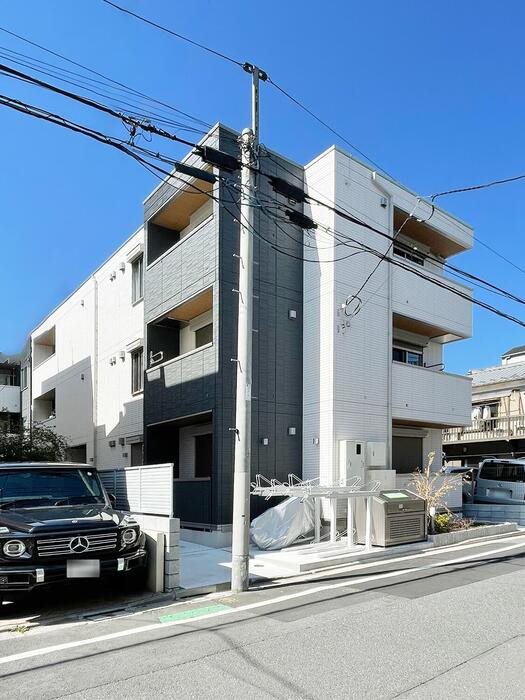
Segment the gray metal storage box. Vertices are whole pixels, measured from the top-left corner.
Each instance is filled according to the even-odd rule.
[[[379,492],[371,498],[371,527],[372,535],[371,540],[373,545],[386,546],[427,540],[427,514],[426,501],[412,492],[402,489],[389,489]],[[361,507],[356,510],[356,519],[357,541],[363,544],[365,540],[365,508]]]

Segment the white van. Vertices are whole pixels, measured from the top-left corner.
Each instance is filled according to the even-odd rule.
[[[481,503],[512,504],[518,504],[525,505],[525,460],[488,459],[481,462],[475,486],[474,502]]]

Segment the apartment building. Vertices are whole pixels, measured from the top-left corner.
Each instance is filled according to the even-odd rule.
[[[470,419],[471,378],[447,373],[443,350],[447,343],[472,336],[471,289],[446,278],[447,290],[432,283],[444,280],[443,261],[472,247],[472,229],[452,216],[419,200],[415,194],[334,147],[319,156],[305,167],[306,189],[317,199],[350,214],[395,240],[352,222],[323,205],[313,204],[307,213],[329,230],[317,229],[313,240],[315,264],[304,264],[303,476],[329,482],[346,476],[339,452],[340,442],[384,444],[385,455],[363,466],[397,471],[399,486],[406,483],[405,475],[423,467],[430,452],[436,452],[435,470],[441,467],[442,428],[465,425]],[[378,263],[378,258],[365,252],[340,246],[347,236],[391,257],[392,263]],[[462,292],[467,298],[456,296],[449,288]]]
[[[144,236],[141,227],[74,292],[42,321],[31,333],[22,368],[22,413],[26,423],[34,422],[51,427],[67,438],[70,446],[68,458],[74,461],[92,463],[100,467],[125,466],[143,463],[143,258]]]
[[[215,185],[186,176],[160,185],[145,202],[146,256],[145,287],[145,446],[147,463],[171,462],[175,463],[175,511],[185,525],[218,530],[231,528],[235,412],[236,340],[238,297],[238,174],[215,168],[215,174],[222,177]],[[253,471],[284,479],[290,472],[301,474],[302,434],[302,231],[296,225],[285,225],[288,255],[279,255],[270,247],[284,235],[276,222],[259,210],[255,218],[258,236],[254,237],[254,293],[252,455]],[[238,153],[237,134],[219,125],[204,139],[207,145],[237,157]],[[302,182],[303,168],[277,157],[277,163],[265,158],[267,172]],[[261,179],[258,192],[262,198],[274,195],[267,179]],[[186,165],[212,169],[194,154],[185,159]],[[254,500],[253,512],[258,513],[265,504]]]
[[[445,372],[443,349],[447,343],[470,337],[472,331],[471,290],[447,278],[447,290],[437,285],[444,278],[443,261],[472,247],[472,230],[457,219],[418,200],[417,196],[334,146],[304,167],[266,150],[261,153],[254,240],[254,291],[252,417],[252,472],[283,480],[291,473],[330,482],[342,476],[340,449],[342,443],[384,445],[372,466],[403,476],[421,467],[430,451],[437,453],[436,469],[441,466],[442,428],[465,425],[470,421],[471,379]],[[226,532],[231,526],[235,413],[235,368],[238,291],[238,174],[191,153],[184,163],[210,171],[219,178],[215,183],[185,175],[160,185],[145,201],[145,446],[147,462],[172,462],[176,465],[175,508],[184,525]],[[219,125],[208,134],[204,143],[231,155],[238,155],[237,133]],[[300,198],[276,192],[270,176],[307,191],[324,204],[302,205]],[[276,213],[287,210],[313,217],[318,228],[306,231]],[[402,268],[384,261],[374,272],[379,258],[351,245],[348,236],[403,264]],[[396,240],[386,238],[333,212],[337,206]],[[252,514],[264,507],[260,499],[253,499]],[[468,298],[457,297],[449,288],[456,289]]]
[[[21,404],[20,386],[21,382],[21,362],[19,356],[7,356],[0,352],[0,433],[8,434],[17,432],[20,424]]]
[[[469,371],[472,380],[472,402],[471,419],[467,425],[444,430],[443,447],[448,462],[476,467],[480,460],[486,457],[513,458],[525,458],[525,346],[517,346],[503,354],[500,365]]]

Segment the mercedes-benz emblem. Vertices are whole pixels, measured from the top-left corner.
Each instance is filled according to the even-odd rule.
[[[70,540],[69,547],[72,552],[77,553],[83,553],[89,549],[89,541],[84,537],[75,537]]]

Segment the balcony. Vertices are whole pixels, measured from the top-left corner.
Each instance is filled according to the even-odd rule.
[[[20,386],[12,386],[4,384],[0,384],[0,413],[20,413]]]
[[[437,342],[445,343],[462,338],[469,338],[472,334],[472,306],[471,302],[420,277],[407,270],[394,265],[392,271],[394,325],[398,328],[432,338]],[[435,279],[472,297],[471,289],[431,271],[414,263],[415,272],[424,272],[425,276]]]
[[[213,343],[213,288],[208,288],[174,308],[160,318],[148,324],[148,333],[147,337],[149,349],[147,367],[151,368],[185,355]]]
[[[413,240],[420,243],[434,254],[446,258],[469,249],[472,247],[473,236],[472,229],[467,225],[436,207],[435,207],[429,219],[430,209],[428,204],[424,202],[417,204],[417,200],[413,195],[394,183],[390,183],[389,189],[393,190],[394,208],[394,227],[397,232],[402,226],[404,235]],[[416,205],[415,215],[407,221],[407,217],[414,209],[414,205]],[[418,219],[418,215],[428,222]]]
[[[525,416],[519,415],[513,416],[505,416],[495,417],[488,419],[477,419],[465,427],[461,427],[449,428],[443,431],[443,442],[449,444],[463,442],[471,442],[525,438]]]
[[[392,418],[401,424],[440,427],[467,425],[471,422],[471,382],[470,378],[397,362],[392,363]]]

